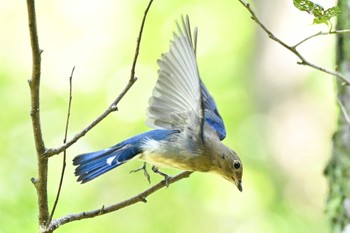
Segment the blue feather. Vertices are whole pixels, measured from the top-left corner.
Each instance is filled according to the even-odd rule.
[[[123,164],[137,155],[137,154],[142,153],[142,145],[145,140],[150,139],[157,140],[157,141],[166,139],[170,135],[174,133],[178,133],[178,130],[165,130],[157,129],[159,130],[154,130],[143,133],[130,138],[109,148],[102,150],[94,152],[82,154],[77,156],[73,159],[73,164],[77,166],[75,170],[75,175],[78,176],[78,181],[85,183]]]
[[[206,122],[216,131],[218,135],[220,140],[223,140],[226,136],[226,131],[223,120],[220,115],[218,111],[218,109],[215,102],[213,98],[210,94],[202,81],[201,82],[201,91],[204,107],[204,113]]]

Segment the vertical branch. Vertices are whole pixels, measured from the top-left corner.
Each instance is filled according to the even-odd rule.
[[[38,217],[40,226],[47,224],[49,217],[47,195],[47,183],[48,163],[48,159],[43,156],[45,149],[42,133],[41,127],[40,116],[40,86],[41,64],[41,51],[39,47],[38,35],[37,31],[36,16],[34,0],[27,0],[27,5],[29,28],[31,45],[32,55],[32,74],[31,79],[27,82],[29,82],[31,98],[31,110],[30,114],[31,116],[36,150],[37,156],[38,176],[36,179],[32,178],[32,181],[36,188],[37,192],[38,204],[39,210]]]
[[[338,126],[336,131],[333,136],[333,147],[332,156],[326,168],[325,173],[327,177],[329,185],[329,190],[327,204],[327,212],[333,233],[347,232],[350,228],[350,162],[350,127],[348,118],[348,114],[350,111],[350,87],[338,81],[337,92],[340,109],[341,110],[338,117]],[[339,70],[344,76],[349,77],[350,75],[350,36],[346,34],[337,34],[336,48],[337,48],[336,64]],[[350,28],[350,23],[349,19],[350,15],[350,10],[348,0],[339,0],[338,5],[342,12],[338,17],[337,24],[337,29]]]

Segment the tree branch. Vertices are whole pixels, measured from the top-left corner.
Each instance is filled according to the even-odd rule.
[[[41,65],[41,54],[42,52],[39,47],[38,34],[37,29],[36,18],[35,5],[34,0],[27,0],[27,7],[29,28],[31,45],[32,57],[32,75],[30,80],[28,80],[29,85],[30,89],[31,99],[31,110],[30,115],[32,120],[32,124],[37,157],[38,174],[36,178],[31,179],[36,189],[37,193],[39,212],[38,215],[39,225],[42,227],[47,224],[49,217],[48,205],[47,198],[47,184],[48,162],[47,158],[43,156],[45,149],[41,127],[40,114],[40,87]]]
[[[50,216],[49,223],[51,222],[55,212],[55,210],[57,206],[60,195],[64,177],[66,165],[66,150],[63,151],[63,152],[61,176],[60,179],[58,189],[54,203]],[[69,125],[71,109],[72,101],[72,81],[75,68],[74,66],[69,77],[69,92],[68,107],[64,135],[63,143],[66,143]]]
[[[337,102],[339,106],[344,118],[348,125],[350,125],[350,118],[346,108],[343,103],[341,99],[338,96],[337,101]]]
[[[52,231],[65,224],[71,222],[91,218],[109,213],[116,211],[139,202],[147,202],[146,198],[155,192],[167,185],[164,180],[141,193],[133,197],[118,203],[106,207],[102,206],[101,208],[89,211],[79,213],[75,214],[70,214],[60,218],[53,220],[47,227],[44,232],[47,231]],[[186,171],[172,177],[168,180],[168,184],[176,182],[182,179],[187,178],[192,174],[192,172]]]
[[[153,1],[154,0],[150,0],[144,14],[137,40],[136,50],[131,70],[129,82],[122,91],[111,104],[108,109],[99,116],[80,132],[73,137],[70,141],[66,142],[66,138],[63,145],[55,149],[47,150],[45,147],[42,133],[40,117],[40,86],[41,64],[41,56],[42,50],[40,50],[38,37],[35,7],[35,0],[27,0],[27,4],[28,20],[32,54],[32,74],[31,78],[28,82],[30,87],[31,99],[31,115],[34,138],[37,156],[38,176],[37,178],[32,178],[31,180],[37,190],[38,206],[39,211],[38,215],[40,231],[51,232],[50,230],[45,230],[48,224],[51,220],[48,205],[47,188],[48,166],[48,158],[53,155],[58,154],[65,150],[73,144],[112,112],[117,110],[117,105],[119,102],[129,90],[136,81],[135,72],[136,64],[139,52],[142,34],[147,14]],[[52,213],[54,213],[55,203]],[[58,200],[59,193],[56,199]]]
[[[326,32],[322,32],[322,31],[316,33],[308,37],[307,37],[299,42],[293,46],[290,47],[295,48],[296,48],[308,40],[318,36],[326,35],[337,34],[341,34],[350,33],[350,29],[346,29],[348,30],[338,30]]]
[[[260,20],[256,15],[254,11],[251,9],[250,4],[246,2],[243,0],[239,0],[240,3],[248,10],[251,15],[251,18],[266,32],[269,37],[270,38],[278,43],[290,51],[297,56],[300,60],[297,64],[309,66],[315,69],[320,71],[331,75],[337,78],[346,85],[350,85],[350,81],[342,74],[336,71],[333,71],[317,65],[310,62],[303,57],[301,53],[297,50],[297,46],[298,46],[302,43],[316,36],[325,34],[324,35],[334,34],[337,32],[331,33],[330,32],[323,34],[325,33],[318,33],[301,41],[294,46],[290,46],[278,38],[269,30],[267,28]],[[346,33],[350,32],[350,30],[342,30],[344,31],[340,31],[340,33]]]
[[[88,132],[111,113],[118,110],[117,106],[120,101],[125,95],[137,80],[135,76],[135,70],[138,57],[139,53],[143,30],[148,12],[154,0],[150,0],[147,7],[146,7],[140,28],[138,36],[137,41],[133,63],[131,68],[130,77],[128,82],[124,89],[111,104],[108,109],[99,116],[81,131],[75,135],[72,139],[60,146],[56,148],[52,148],[45,151],[44,155],[47,157],[50,157],[60,153],[71,146]]]

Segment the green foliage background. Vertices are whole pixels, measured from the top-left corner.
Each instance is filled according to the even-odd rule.
[[[119,112],[114,113],[68,150],[68,162],[62,195],[55,217],[92,209],[121,201],[142,191],[149,186],[142,174],[129,174],[129,171],[140,166],[141,162],[131,162],[90,183],[83,185],[76,183],[71,159],[77,154],[104,148],[148,129],[144,124],[147,101],[157,76],[156,59],[168,49],[169,42],[176,27],[174,23],[183,14],[189,14],[193,25],[199,26],[198,60],[201,76],[216,100],[227,127],[228,135],[224,142],[239,153],[244,163],[243,193],[239,193],[233,185],[215,175],[198,173],[151,196],[146,204],[140,203],[115,213],[66,225],[56,232],[165,232],[172,233],[195,232],[235,232],[244,233],[267,232],[271,233],[292,232],[327,232],[328,227],[323,211],[326,194],[326,185],[322,173],[330,152],[330,139],[334,127],[335,111],[332,79],[324,75],[296,65],[294,57],[266,38],[251,20],[246,11],[235,1],[224,0],[219,2],[204,0],[156,1],[151,9],[146,25],[136,75],[139,80],[119,105]],[[116,1],[108,0],[101,2],[63,0],[59,1],[37,1],[37,15],[41,48],[43,49],[41,104],[43,130],[47,147],[55,147],[62,143],[68,96],[68,79],[71,69],[75,66],[70,136],[82,129],[106,108],[127,82],[133,56],[139,24],[147,1]],[[36,176],[36,163],[29,111],[29,92],[27,81],[30,77],[31,61],[25,2],[1,1],[0,6],[0,103],[0,232],[37,232],[37,218],[36,193],[29,179]],[[308,20],[312,24],[312,17],[299,19],[300,11],[291,12],[294,28],[278,9],[283,6],[293,11],[293,3],[287,0],[273,5],[273,0],[269,0],[274,7],[266,15],[262,6],[256,6],[272,31],[287,27],[281,34],[288,42],[290,35]],[[308,55],[325,66],[332,64],[333,56],[320,56],[319,47],[323,48],[322,54],[332,54],[332,40],[316,40],[304,48]],[[60,155],[50,160],[49,189],[50,206],[54,199],[59,179],[61,160]],[[161,178],[152,175],[153,183]],[[178,171],[165,170],[173,175]]]

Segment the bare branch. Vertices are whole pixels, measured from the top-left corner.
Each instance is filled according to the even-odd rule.
[[[41,54],[42,52],[39,47],[38,33],[37,30],[36,18],[35,5],[34,0],[27,0],[27,7],[29,27],[31,45],[32,57],[32,74],[31,78],[28,82],[30,87],[31,101],[31,110],[30,115],[31,115],[34,138],[37,156],[38,176],[37,178],[32,178],[32,182],[36,188],[38,201],[39,212],[38,214],[39,224],[42,228],[42,226],[47,224],[49,217],[48,205],[47,198],[47,182],[48,162],[47,158],[43,156],[45,149],[42,133],[41,127],[40,114],[40,87],[41,65]]]
[[[146,7],[140,28],[137,40],[136,48],[130,75],[129,81],[122,92],[117,97],[111,104],[108,109],[99,116],[94,120],[86,127],[67,142],[60,146],[56,148],[52,148],[45,151],[44,155],[47,157],[51,157],[52,156],[60,153],[72,145],[82,137],[100,122],[112,112],[116,111],[118,109],[117,106],[120,101],[133,85],[136,81],[135,73],[136,63],[138,58],[144,26],[148,12],[154,0],[150,0],[147,7]]]
[[[315,34],[315,35],[305,39],[300,42],[294,46],[290,46],[288,45],[278,38],[269,30],[266,27],[259,19],[251,8],[249,3],[248,3],[243,0],[239,0],[240,3],[248,10],[251,15],[251,17],[267,34],[270,38],[278,43],[296,55],[296,56],[301,60],[297,63],[301,65],[306,65],[311,67],[322,72],[329,74],[337,78],[341,81],[346,85],[350,85],[350,81],[342,74],[336,71],[333,71],[317,65],[312,63],[305,59],[297,49],[297,46],[309,39],[318,35],[319,34]],[[342,33],[348,33],[348,30],[343,30],[339,32]],[[334,34],[338,31],[334,31],[334,33],[326,33],[329,34]]]
[[[292,48],[296,48],[306,41],[315,37],[324,35],[339,34],[343,34],[350,33],[350,32],[349,28],[348,30],[338,30],[326,32],[322,32],[322,31],[316,33],[302,40],[293,46],[291,46]]]
[[[44,142],[42,135],[40,117],[40,90],[39,92],[40,87],[41,65],[41,55],[42,51],[39,48],[39,44],[38,37],[36,20],[35,5],[33,0],[27,0],[27,4],[29,27],[31,44],[32,54],[32,74],[31,78],[28,82],[30,87],[31,97],[31,113],[30,113],[32,121],[34,137],[35,141],[36,149],[39,154],[42,154],[45,150]]]
[[[293,47],[292,45],[292,48],[296,48],[295,49],[303,43],[307,41],[308,40],[320,35],[329,35],[329,33],[325,34],[323,33],[325,32],[320,31],[316,33],[308,37],[307,37],[294,45]]]
[[[51,157],[52,156],[60,153],[71,146],[72,145],[82,137],[94,127],[105,118],[112,112],[117,110],[117,105],[119,102],[132,86],[135,83],[136,79],[132,79],[134,80],[130,80],[124,89],[119,95],[115,101],[114,100],[110,107],[94,120],[87,126],[81,131],[78,133],[71,139],[67,142],[57,148],[47,149],[44,155],[47,157]]]
[[[71,222],[79,220],[91,218],[113,212],[121,209],[139,202],[147,202],[146,198],[150,195],[162,188],[166,186],[166,182],[163,180],[157,184],[137,195],[124,201],[106,207],[102,206],[101,208],[90,211],[82,212],[80,213],[67,215],[61,218],[52,221],[46,229],[46,231],[52,231],[65,224]],[[186,171],[172,177],[168,180],[168,184],[176,182],[182,179],[187,178],[192,174],[192,172]]]
[[[143,31],[144,26],[147,15],[150,8],[153,2],[153,0],[150,0],[147,7],[146,7],[143,18],[141,24],[137,40],[137,44],[136,48],[133,62],[131,70],[130,79],[131,80],[135,80],[135,71],[136,63],[138,58],[140,47]],[[116,105],[116,103],[113,104]]]
[[[61,175],[57,193],[52,210],[50,216],[49,224],[51,222],[57,206],[60,195],[64,177],[66,165],[66,150],[64,150],[63,153],[63,157]],[[66,121],[64,136],[63,143],[66,143],[69,125],[71,109],[72,99],[72,80],[75,67],[72,68],[71,74],[69,78],[69,94],[68,107]]]

